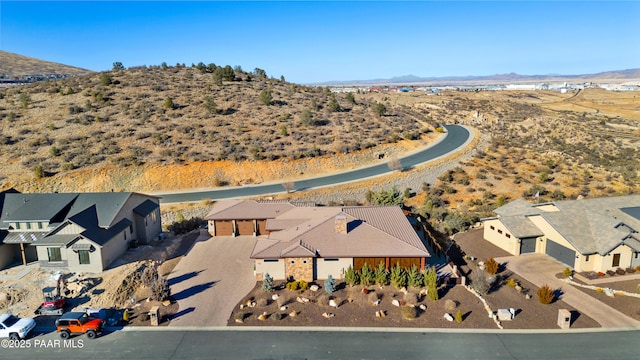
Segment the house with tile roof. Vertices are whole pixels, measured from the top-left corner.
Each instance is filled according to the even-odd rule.
[[[586,271],[604,272],[608,270],[640,266],[640,195],[630,195],[617,197],[559,201],[548,203],[534,204],[518,199],[493,211],[499,216],[484,219],[484,239],[514,255],[530,253],[545,253],[579,272]]]
[[[398,264],[405,269],[415,265],[422,270],[431,255],[414,227],[399,206],[368,206],[322,207],[307,203],[229,200],[218,202],[205,218],[209,221],[209,231],[214,236],[234,236],[247,235],[259,237],[251,255],[255,262],[255,270],[258,281],[268,272],[275,280],[291,278],[309,281],[327,278],[330,274],[335,278],[342,278],[349,265],[359,270],[366,263],[373,268],[381,262],[388,268]]]
[[[4,192],[1,197],[0,206],[0,266],[5,267],[10,264],[18,262],[25,264],[37,261],[41,267],[56,267],[81,272],[100,272],[125,253],[130,246],[138,244],[146,244],[161,233],[161,224],[159,206],[159,198],[143,194],[114,192],[102,193],[58,193],[24,194],[17,192]]]

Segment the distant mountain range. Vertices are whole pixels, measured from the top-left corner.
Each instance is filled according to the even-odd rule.
[[[344,81],[331,81],[314,84],[317,85],[329,86],[348,85],[390,85],[394,84],[433,85],[489,84],[498,84],[518,82],[519,83],[573,81],[614,81],[618,82],[623,81],[640,80],[640,68],[634,69],[618,70],[596,73],[597,74],[563,75],[554,74],[542,75],[523,75],[515,73],[500,74],[485,76],[459,76],[437,77],[421,77],[413,75],[409,75],[394,77],[387,79],[356,80]]]

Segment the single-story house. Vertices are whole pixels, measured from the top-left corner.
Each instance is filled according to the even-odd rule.
[[[266,273],[278,280],[292,277],[298,280],[312,281],[318,279],[324,279],[331,275],[336,279],[343,278],[345,270],[350,266],[360,270],[366,262],[371,267],[377,267],[381,261],[388,268],[398,264],[405,269],[415,265],[423,271],[427,259],[431,256],[424,243],[401,209],[396,206],[368,206],[322,207],[307,203],[298,203],[278,201],[251,201],[229,200],[218,202],[205,218],[209,221],[209,232],[214,236],[252,235],[259,237],[250,257],[255,261],[256,276],[259,281]]]
[[[58,193],[24,194],[16,192],[4,192],[0,204],[0,268],[18,262],[25,264],[37,261],[41,267],[57,267],[79,272],[101,272],[125,252],[131,245],[146,244],[161,233],[161,223],[158,197],[129,192],[85,193]]]
[[[484,229],[484,239],[514,255],[530,253],[545,253],[579,272],[586,271],[603,272],[623,268],[640,266],[640,195],[630,195],[617,197],[559,201],[547,203],[534,204],[518,199],[493,211],[499,216],[483,219]]]

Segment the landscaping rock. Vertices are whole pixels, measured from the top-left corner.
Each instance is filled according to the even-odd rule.
[[[280,309],[282,311],[284,311],[288,308],[285,306],[281,306]]]
[[[426,311],[427,308],[426,305],[422,304],[418,307],[423,311]]]
[[[616,296],[615,295],[614,291],[610,288],[604,288],[604,291],[605,295],[606,295],[612,298]]]
[[[337,308],[338,308],[338,304],[337,303],[334,299],[330,299],[329,302],[329,306],[331,306]]]
[[[400,306],[400,302],[396,299],[393,299],[392,301],[392,305],[399,307]]]
[[[243,320],[241,319],[235,319],[235,322],[238,323],[243,323]]]
[[[444,319],[445,319],[450,322],[453,322],[454,320],[453,316],[451,314],[447,313],[444,314]]]
[[[326,313],[326,312],[321,315],[326,318],[331,318],[335,316],[333,313]]]
[[[310,285],[310,290],[314,292],[317,292],[319,290],[319,286],[317,285],[312,285],[311,287]]]
[[[272,295],[272,300],[276,300],[280,297],[276,294]]]
[[[297,315],[297,311],[294,310],[288,314],[290,315],[288,316],[292,317],[296,317]]]
[[[266,313],[264,313],[258,316],[258,320],[262,321],[266,320]]]

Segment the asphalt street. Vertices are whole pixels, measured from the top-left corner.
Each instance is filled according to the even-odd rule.
[[[229,198],[238,198],[281,193],[285,191],[281,183],[272,183],[270,184],[244,186],[203,191],[162,194],[158,192],[154,195],[161,196],[160,203],[196,202],[205,199],[215,200]],[[464,146],[471,139],[472,133],[466,128],[459,125],[446,125],[447,134],[443,140],[428,148],[399,159],[403,168],[408,169],[446,155]],[[298,191],[360,180],[392,172],[387,163],[385,163],[336,174],[294,181],[294,190]]]
[[[349,330],[315,331],[307,329],[281,330],[263,329],[243,330],[144,331],[114,331],[92,341],[83,336],[73,338],[66,343],[60,340],[56,333],[50,333],[25,340],[23,348],[9,348],[4,342],[0,354],[0,358],[7,359],[231,359],[496,359],[637,359],[640,352],[639,331],[574,332],[552,331],[545,333],[518,333],[505,331],[479,332],[475,333],[446,331],[435,329],[420,329],[409,331],[398,329],[386,331],[357,331]]]

